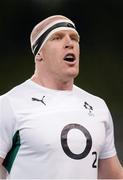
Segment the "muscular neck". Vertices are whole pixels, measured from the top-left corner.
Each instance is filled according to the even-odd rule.
[[[62,80],[64,81],[56,79],[52,79],[49,77],[39,77],[38,75],[34,74],[31,78],[31,80],[40,85],[50,89],[61,90],[72,90],[73,86],[73,79],[69,80],[70,81],[66,81]]]

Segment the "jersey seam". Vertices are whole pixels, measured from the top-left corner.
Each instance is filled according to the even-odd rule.
[[[13,137],[14,135],[18,129],[17,128],[17,116],[14,110],[14,108],[11,102],[10,101],[9,97],[7,97],[9,103],[13,113],[15,117],[16,124],[15,124],[14,128]]]

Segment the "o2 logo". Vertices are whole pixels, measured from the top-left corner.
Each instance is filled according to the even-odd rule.
[[[63,150],[67,156],[68,156],[73,159],[78,160],[85,158],[89,153],[91,149],[92,145],[92,139],[91,135],[87,129],[83,126],[79,124],[69,124],[67,125],[63,128],[63,129],[61,133],[61,143]],[[76,154],[71,151],[68,145],[67,138],[68,134],[71,129],[77,129],[81,131],[84,135],[86,139],[86,145],[84,150],[80,154]],[[96,166],[97,156],[97,152],[92,152],[92,155],[96,156],[95,157],[94,161],[92,165],[93,169],[94,168],[98,167]]]

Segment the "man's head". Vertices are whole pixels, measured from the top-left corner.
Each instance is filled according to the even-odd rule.
[[[31,44],[31,48],[34,55],[36,55],[38,52],[43,46],[50,36],[55,32],[62,30],[66,30],[71,29],[77,33],[78,34],[77,32],[74,24],[71,20],[64,16],[60,15],[53,15],[55,16],[51,16],[45,19],[39,23],[35,26],[31,33],[30,40]]]
[[[57,79],[64,81],[70,80],[68,79],[70,78],[74,78],[78,75],[79,69],[79,36],[78,32],[77,32],[74,24],[71,20],[64,16],[59,15],[55,15],[47,18],[42,21],[36,25],[32,31],[30,38],[32,51],[35,57],[36,67],[38,74],[38,76],[51,78],[56,80]]]

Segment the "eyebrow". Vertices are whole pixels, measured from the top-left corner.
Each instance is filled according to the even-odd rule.
[[[64,36],[66,34],[62,31],[57,31],[59,32],[54,32],[56,33],[52,34],[50,38],[52,38],[56,36]],[[72,37],[77,37],[78,41],[80,38],[80,36],[76,33],[72,31],[73,32],[70,32],[69,36]]]

